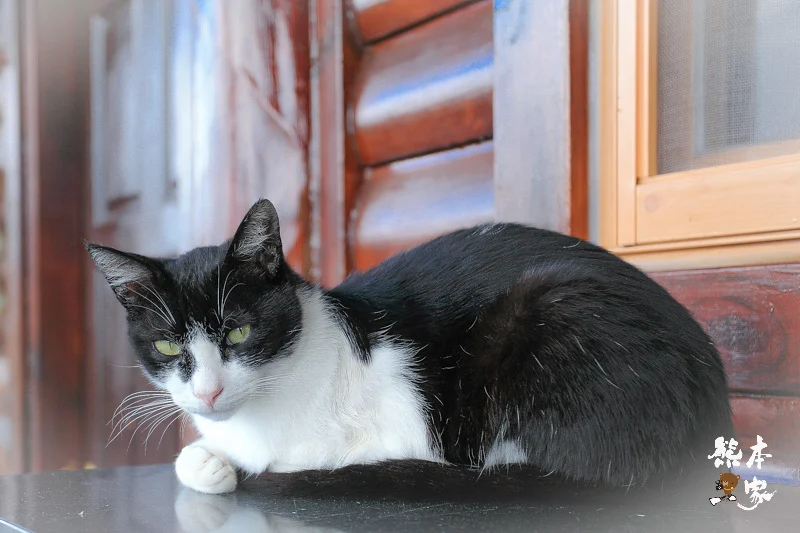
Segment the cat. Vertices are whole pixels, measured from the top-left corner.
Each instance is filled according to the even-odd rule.
[[[168,399],[189,415],[202,437],[182,450],[175,462],[176,475],[185,486],[211,495],[235,490],[238,474],[328,469],[393,460],[415,460],[470,466],[484,473],[502,465],[525,464],[580,482],[622,486],[645,481],[675,467],[688,449],[731,426],[727,380],[719,352],[689,312],[643,272],[602,248],[575,237],[512,223],[493,223],[456,231],[394,256],[366,272],[352,274],[332,290],[303,279],[285,262],[277,212],[269,200],[261,199],[247,212],[233,238],[218,246],[196,248],[174,259],[151,258],[94,244],[87,245],[88,252],[127,312],[129,338],[147,377]]]

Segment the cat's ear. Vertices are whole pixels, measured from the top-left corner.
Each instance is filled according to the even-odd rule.
[[[87,244],[87,250],[94,262],[109,284],[122,305],[126,307],[140,305],[139,300],[146,299],[147,292],[156,291],[156,284],[159,273],[154,261],[146,257],[124,252],[108,247],[92,244]]]
[[[253,265],[260,271],[273,278],[278,273],[283,261],[283,256],[278,215],[272,203],[265,199],[261,199],[253,205],[245,216],[231,242],[228,253],[228,259]]]

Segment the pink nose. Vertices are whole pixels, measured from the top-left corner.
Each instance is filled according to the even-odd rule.
[[[221,394],[223,391],[223,387],[219,387],[214,390],[210,392],[206,393],[194,393],[195,396],[203,401],[207,405],[212,408],[216,400]]]

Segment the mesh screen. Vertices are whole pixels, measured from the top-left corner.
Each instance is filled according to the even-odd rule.
[[[800,143],[785,142],[800,139],[800,0],[660,0],[658,7],[657,159],[658,173],[674,172],[791,153],[800,151]]]

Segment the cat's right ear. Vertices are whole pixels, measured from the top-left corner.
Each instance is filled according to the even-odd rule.
[[[158,270],[152,259],[124,252],[108,247],[92,244],[87,244],[86,248],[97,267],[111,287],[120,303],[127,308],[143,304],[140,300],[147,300],[147,292],[155,292],[158,275]]]
[[[230,244],[227,260],[255,267],[254,271],[272,278],[277,275],[283,263],[283,256],[278,214],[272,203],[265,199],[261,199],[252,206],[240,224]]]

